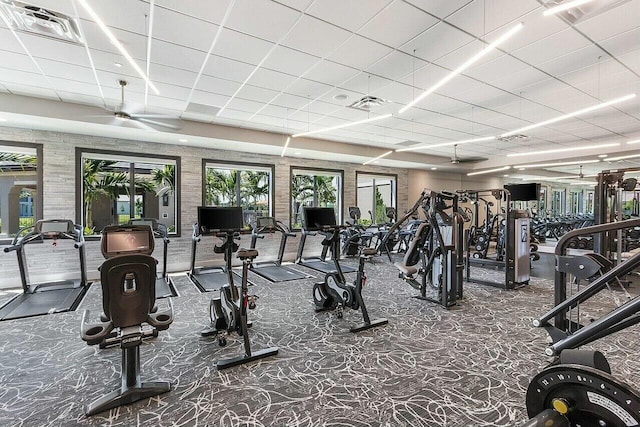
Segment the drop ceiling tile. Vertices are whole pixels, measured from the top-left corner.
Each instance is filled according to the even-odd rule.
[[[305,79],[298,79],[287,89],[287,93],[288,93],[303,97],[307,97],[313,100],[314,99],[331,90],[332,86],[327,85],[317,82]]]
[[[265,104],[258,102],[256,102],[244,99],[235,98],[229,103],[228,108],[229,108],[241,111],[246,111],[252,113],[257,112]]]
[[[204,75],[202,75],[199,81],[197,86],[197,90],[207,92],[230,96],[237,91],[240,87],[241,83]]]
[[[450,70],[453,70],[457,68],[484,49],[487,45],[480,41],[476,40],[461,47],[453,51],[438,59],[437,64]],[[472,70],[496,59],[503,54],[497,50],[492,50],[474,63],[467,70],[468,72]]]
[[[511,52],[511,54],[530,64],[538,65],[571,53],[588,46],[590,42],[572,29],[566,29],[536,42],[523,48]]]
[[[165,97],[148,94],[148,101],[151,108],[154,111],[159,108],[170,110],[172,110],[172,115],[178,115],[182,112],[185,107],[185,103],[186,97],[181,99],[174,97]],[[162,90],[161,93],[165,93],[169,94],[169,92]]]
[[[271,104],[270,105],[266,105],[261,109],[261,114],[268,115],[274,117],[283,117],[281,118],[288,117],[286,116],[294,111],[292,110],[275,105]],[[286,123],[287,127],[290,123]]]
[[[635,73],[640,74],[640,50],[636,50],[636,51],[628,53],[617,58],[624,64],[632,69]]]
[[[445,22],[440,22],[430,28],[418,36],[400,47],[401,50],[412,55],[415,48],[415,55],[418,57],[428,61],[434,61],[450,53],[475,40],[473,37],[461,31]]]
[[[614,56],[620,56],[630,52],[636,51],[640,49],[640,27],[638,27],[633,29],[616,35],[601,41],[599,44]]]
[[[288,73],[288,74],[301,75],[307,71],[311,67],[318,62],[320,58],[315,56],[282,46],[277,46],[265,61],[262,67],[277,71]]]
[[[255,101],[262,103],[262,104],[267,103],[276,97],[280,92],[264,88],[249,85],[245,85],[236,96],[239,98]]]
[[[278,91],[286,91],[287,88],[291,86],[296,79],[295,76],[270,70],[263,68],[259,68],[253,75],[249,81],[251,85],[262,87]]]
[[[0,64],[10,64],[11,68],[17,70],[21,71],[25,71],[35,73],[39,73],[39,71],[33,62],[28,55],[6,50],[0,50]]]
[[[37,62],[47,76],[63,78],[92,84],[96,85],[96,81],[92,69],[88,67],[71,64],[69,63],[51,60],[41,59]]]
[[[525,15],[518,18],[517,21],[522,22],[525,27],[500,45],[500,49],[506,52],[510,52],[532,44],[540,40],[567,29],[569,27],[562,20],[555,17],[547,17],[542,14],[542,9],[534,9]],[[489,32],[487,39],[494,40],[514,25],[515,21],[503,26],[495,29]]]
[[[517,1],[507,0],[487,0],[482,2],[477,1],[473,2],[447,18],[447,22],[459,27],[477,37],[480,37],[516,20],[518,20],[530,12],[537,9],[543,10],[536,0],[521,0]]]
[[[81,82],[68,79],[52,77],[50,75],[49,79],[52,83],[56,89],[78,94],[85,95],[95,96],[99,97],[100,95],[97,84],[93,83],[94,84],[89,83]]]
[[[0,28],[0,50],[11,51],[17,53],[24,54],[26,53],[22,47],[8,28]],[[1,24],[4,21],[0,21]]]
[[[337,0],[323,0],[314,2],[309,9],[307,13],[328,22],[354,32],[367,22],[381,10],[386,6],[391,3],[391,0],[353,0],[349,1]]]
[[[51,89],[43,87],[39,85],[34,86],[30,85],[26,81],[22,81],[16,84],[2,81],[0,81],[12,94],[19,95],[30,96],[40,98],[50,99],[57,100],[59,99],[55,91]]]
[[[151,53],[151,61],[163,65],[175,68],[198,73],[207,53],[205,52],[187,48],[158,40],[153,43],[154,46]]]
[[[637,1],[629,1],[577,24],[576,27],[582,31],[593,40],[600,41],[621,33],[634,29],[638,27],[638,18],[640,15],[640,7]]]
[[[191,88],[187,87],[161,83],[157,83],[155,84],[159,91],[161,95],[157,97],[150,88],[148,92],[149,96],[154,95],[154,97],[166,99],[173,99],[181,102],[182,108],[187,99],[188,99]]]
[[[172,0],[155,0],[156,7],[163,8],[175,11],[217,24],[220,24],[231,0],[216,0],[215,7],[212,7],[211,0],[182,0],[178,1]]]
[[[316,100],[310,104],[308,108],[311,113],[322,115],[328,115],[333,114],[336,110],[346,106],[347,105],[346,101],[343,105],[334,104]],[[308,109],[306,108],[303,110],[305,111]]]
[[[192,95],[191,102],[208,106],[222,107],[228,100],[229,96],[216,93],[203,91],[199,90],[195,90]],[[227,111],[227,109],[224,109],[223,116]]]
[[[158,64],[152,63],[150,67],[150,71],[149,76],[152,81],[157,84],[160,83],[165,83],[172,84],[188,88],[192,87],[195,82],[197,74],[193,72],[178,69]]]
[[[314,2],[314,0],[279,0],[279,4],[280,3],[287,5],[287,6],[297,10],[302,11],[306,10],[308,6]]]
[[[239,110],[235,110],[230,108],[226,108],[221,115],[221,117],[228,118],[245,121],[249,119],[250,118],[252,114],[248,112]]]
[[[363,69],[383,57],[392,52],[393,50],[376,42],[374,42],[358,35],[354,35],[345,43],[339,47],[339,49],[327,58],[333,61],[339,63],[359,69]]]
[[[102,98],[98,96],[93,96],[75,93],[62,91],[58,91],[60,98],[65,102],[98,106],[102,106],[103,102]]]
[[[116,7],[110,2],[90,2],[91,7],[112,31],[119,29],[127,32],[139,34],[145,34],[148,27],[147,16],[149,16],[149,4],[145,2],[140,2],[128,3],[126,6],[126,13],[122,13],[122,8]],[[85,22],[92,21],[91,17],[85,10],[79,2],[76,2],[76,9],[82,21],[83,28],[86,30]],[[66,2],[55,2],[63,4]],[[72,11],[71,15],[76,16]]]
[[[226,23],[226,27],[269,41],[276,42],[282,38],[300,16],[300,12],[294,10],[290,8],[271,1],[237,0]]]
[[[396,1],[384,10],[360,30],[360,34],[384,44],[395,48],[399,47],[438,22],[438,20],[413,6],[407,3]],[[401,22],[403,25],[389,25],[394,22]]]
[[[350,91],[342,87],[338,87],[333,89],[328,93],[323,95],[319,100],[324,102],[330,104],[337,106],[345,106],[350,104],[361,98],[362,94],[356,92]],[[334,97],[338,95],[345,95],[348,97],[344,100],[336,100]]]
[[[321,57],[325,57],[335,51],[337,47],[342,45],[350,36],[349,32],[317,19],[309,16],[305,15],[295,26],[283,42],[282,44],[289,47]]]
[[[5,83],[18,84],[16,85],[23,84],[29,86],[44,87],[42,88],[53,89],[42,74],[34,72],[28,72],[5,68],[0,68],[0,82]]]
[[[554,80],[550,76],[532,67],[528,67],[518,72],[499,74],[496,76],[500,78],[491,79],[490,82],[494,85],[502,89],[515,93],[519,93],[528,90],[529,87],[536,84],[543,84],[543,82]]]
[[[141,61],[146,60],[147,40],[146,34],[138,34],[113,28],[111,28],[112,34],[116,37],[131,56],[138,61],[138,64],[141,65]],[[82,20],[81,25],[89,48],[102,50],[108,52],[120,55],[119,51],[115,45],[114,46],[98,26],[92,21]],[[84,47],[62,42],[57,43],[64,44],[84,50]],[[126,61],[123,56],[121,61]]]
[[[463,7],[473,2],[473,0],[406,0],[410,3],[421,9],[440,18],[444,18]]]
[[[387,100],[392,103],[395,103],[395,109],[397,110],[407,103],[408,103],[421,93],[421,91],[415,90],[411,86],[397,82],[393,82],[388,85],[378,88],[372,92],[372,95]]]
[[[243,83],[255,68],[255,66],[253,65],[227,58],[215,55],[210,55],[205,67],[203,73],[210,76]]]
[[[281,93],[273,102],[273,104],[282,107],[296,110],[304,106],[308,101],[306,97],[302,97],[286,93]]]
[[[374,93],[378,88],[386,86],[393,82],[392,80],[382,77],[362,72],[352,78],[341,86],[353,92],[360,93],[363,95]]]
[[[370,66],[365,70],[366,72],[378,75],[392,80],[396,80],[413,73],[413,71],[419,68],[424,67],[427,63],[421,59],[415,58],[403,52],[398,51],[394,51]]]
[[[353,68],[349,67],[327,60],[323,60],[308,71],[304,76],[304,78],[333,86],[342,84],[344,82],[355,76],[359,71]]]
[[[153,38],[199,50],[207,52],[218,30],[218,25],[189,16],[162,8],[157,8],[154,13]],[[152,41],[151,48],[152,54],[155,47]]]
[[[256,65],[262,61],[273,45],[269,42],[225,28],[223,29],[218,41],[212,52],[214,54],[243,62]]]
[[[25,33],[21,33],[20,38],[26,46],[29,51],[36,59],[41,58],[56,60],[63,58],[67,62],[89,67],[89,61],[84,46],[75,45],[70,43]]]

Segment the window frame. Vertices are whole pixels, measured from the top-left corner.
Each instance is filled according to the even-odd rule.
[[[131,159],[170,160],[175,162],[175,190],[175,195],[176,211],[175,215],[176,229],[175,233],[169,233],[169,237],[181,237],[181,157],[167,155],[139,153],[116,150],[106,150],[83,147],[76,147],[75,151],[76,175],[76,223],[86,227],[83,223],[84,214],[82,169],[83,165],[83,154],[93,154],[106,156],[127,157]],[[100,240],[100,234],[95,235],[86,235],[85,239],[89,241]],[[129,160],[130,163],[135,163],[135,160],[133,162]]]
[[[358,180],[360,176],[367,176],[372,177],[375,185],[375,177],[385,177],[392,178],[394,181],[392,196],[395,205],[394,207],[397,213],[398,205],[398,174],[382,173],[377,173],[361,171],[356,171],[355,187],[355,206],[359,206],[358,203]],[[375,196],[374,196],[372,205],[373,209],[372,212],[375,212]]]
[[[313,172],[320,172],[319,176],[322,172],[329,172],[336,175],[339,175],[340,179],[340,187],[338,193],[339,198],[338,202],[339,208],[338,210],[339,214],[337,220],[338,224],[343,224],[344,214],[344,170],[340,169],[335,169],[315,167],[305,166],[297,166],[291,165],[289,173],[289,200],[288,204],[289,218],[289,226],[292,231],[300,231],[301,228],[293,228],[292,204],[293,200],[292,195],[294,170],[295,171],[299,170]]]
[[[4,140],[0,140],[0,146],[5,146],[14,147],[35,149],[36,153],[36,183],[37,187],[36,192],[38,199],[36,206],[34,218],[34,222],[43,219],[43,207],[44,203],[43,194],[43,144]],[[11,244],[15,237],[6,237],[0,237],[0,245],[7,245]]]
[[[247,170],[251,171],[251,167],[264,169],[268,169],[270,172],[269,193],[269,204],[268,208],[269,216],[275,216],[275,164],[231,161],[207,158],[202,158],[201,181],[201,206],[206,206],[206,173],[207,165],[214,165],[214,167],[221,169],[230,169],[242,171]]]

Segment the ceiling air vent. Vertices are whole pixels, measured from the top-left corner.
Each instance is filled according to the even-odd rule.
[[[21,31],[42,36],[82,45],[84,43],[75,19],[61,13],[45,9],[34,5],[12,0],[0,0],[0,13],[15,31]]]
[[[522,134],[512,134],[514,135],[510,135],[502,137],[497,137],[497,140],[504,142],[524,142],[529,140],[529,136]]]
[[[577,24],[607,11],[628,2],[629,0],[597,0],[580,5],[559,13],[557,14],[572,24]],[[570,0],[551,0],[545,3],[546,8],[550,8],[567,2]]]
[[[364,96],[364,97],[352,103],[348,107],[365,111],[370,112],[375,108],[381,105],[388,101],[381,98],[376,97],[372,96]]]

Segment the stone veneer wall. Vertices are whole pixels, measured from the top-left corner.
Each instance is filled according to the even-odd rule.
[[[190,258],[192,225],[197,219],[196,207],[202,204],[202,159],[212,159],[227,162],[251,162],[275,165],[275,202],[274,211],[276,218],[288,224],[289,218],[289,175],[291,166],[312,167],[344,170],[344,181],[343,218],[348,218],[348,207],[356,204],[356,172],[397,174],[397,197],[399,210],[405,209],[409,203],[409,171],[404,169],[370,166],[332,161],[325,161],[218,150],[213,146],[207,149],[203,148],[107,138],[56,132],[40,131],[6,127],[0,127],[0,140],[8,142],[29,142],[43,145],[43,218],[67,218],[76,220],[75,147],[150,154],[179,156],[181,160],[180,193],[181,202],[180,209],[180,237],[173,237],[169,246],[169,272],[185,271],[189,268]],[[55,248],[48,242],[43,245],[31,244],[27,250],[27,258],[32,280],[58,278],[76,277],[79,271],[77,253],[70,244],[61,241]],[[19,276],[15,253],[0,254],[0,288],[19,286]],[[98,278],[97,268],[103,260],[97,241],[89,241],[87,245],[87,267],[90,278]],[[221,264],[221,257],[212,253],[213,238],[207,237],[198,247],[198,263]],[[279,241],[276,237],[259,241],[258,248],[263,259],[269,259],[276,255]],[[298,237],[288,241],[285,260],[292,261],[299,241]],[[310,239],[305,254],[320,253],[319,240]],[[161,245],[156,248],[155,256],[161,260],[162,250]],[[249,246],[249,238],[243,237],[242,244]]]

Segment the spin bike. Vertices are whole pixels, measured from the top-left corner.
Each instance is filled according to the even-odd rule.
[[[350,332],[358,332],[379,326],[387,324],[388,320],[384,318],[371,321],[361,293],[367,279],[364,270],[365,261],[372,258],[378,251],[374,248],[363,248],[359,258],[359,266],[354,284],[348,284],[339,263],[340,245],[340,234],[341,226],[328,226],[321,229],[326,236],[322,244],[330,247],[332,257],[335,267],[335,271],[326,274],[323,282],[314,283],[313,294],[314,302],[316,306],[316,312],[332,310],[337,310],[336,315],[339,319],[343,317],[343,308],[348,307],[354,310],[361,310],[364,322],[350,328]]]
[[[227,346],[226,336],[234,332],[243,337],[245,354],[232,358],[217,361],[217,368],[220,370],[278,354],[278,348],[274,347],[252,352],[248,332],[251,323],[247,319],[247,309],[255,309],[257,296],[248,294],[248,270],[251,263],[258,255],[258,251],[254,249],[239,249],[234,240],[239,238],[239,233],[234,231],[227,231],[216,236],[224,239],[224,243],[220,246],[214,246],[215,253],[224,253],[228,283],[220,289],[220,296],[212,299],[210,303],[210,326],[201,332],[201,336],[217,335],[219,346]],[[237,257],[242,260],[242,281],[240,293],[234,283],[234,275],[232,271],[232,256],[235,251],[239,251]]]

